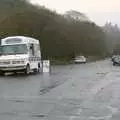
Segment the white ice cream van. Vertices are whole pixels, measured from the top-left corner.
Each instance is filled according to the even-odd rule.
[[[30,37],[20,36],[10,36],[12,37],[7,37],[1,40],[0,51],[0,74],[3,75],[6,73],[4,72],[24,72],[25,74],[29,74],[31,72],[41,72],[42,68],[41,56],[40,45],[39,40]]]

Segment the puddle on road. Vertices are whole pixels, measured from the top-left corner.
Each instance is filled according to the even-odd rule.
[[[40,114],[32,114],[31,117],[43,118],[47,116],[46,115]]]
[[[42,75],[42,79],[40,81],[40,89],[41,87],[40,91],[40,95],[44,95],[46,93],[51,91],[49,90],[51,90],[65,83],[69,78],[65,76],[67,75],[62,75],[57,73],[55,74],[56,73],[51,74],[49,73],[45,73]]]
[[[9,101],[21,103],[22,102],[26,102],[23,100],[9,100]]]
[[[98,76],[99,77],[104,77],[108,74],[110,73],[108,72],[100,72],[96,73]]]
[[[7,116],[5,115],[10,116],[16,116],[18,114],[15,112],[2,112],[4,113],[0,113],[0,115],[4,115]]]
[[[48,92],[50,92],[51,89],[55,88],[61,84],[55,84],[44,88],[40,90],[40,95],[42,95]]]

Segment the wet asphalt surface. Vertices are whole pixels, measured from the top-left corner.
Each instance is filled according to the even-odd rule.
[[[120,120],[120,66],[112,66],[112,63],[108,60],[103,60],[105,61],[100,61],[92,63],[88,63],[79,65],[53,66],[52,65],[52,70],[50,74],[46,73],[42,74],[32,74],[29,76],[25,76],[22,74],[13,75],[15,74],[5,76],[0,78],[0,120]]]

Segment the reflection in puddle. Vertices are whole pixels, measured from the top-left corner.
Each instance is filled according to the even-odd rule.
[[[56,82],[51,79],[54,79],[53,76],[52,76],[48,73],[44,73],[40,82],[40,89],[41,87],[40,91],[40,95],[47,93],[45,92],[49,92],[49,91],[57,86],[58,86],[57,82]]]
[[[53,74],[55,75],[48,73],[43,73],[42,78],[40,81],[40,95],[42,95],[48,92],[50,92],[51,89],[55,88],[60,85],[65,83],[65,77],[63,80],[62,77],[61,78],[59,74]]]

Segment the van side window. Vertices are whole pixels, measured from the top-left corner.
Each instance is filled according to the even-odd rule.
[[[40,56],[40,52],[39,54],[40,51],[39,46],[38,44],[34,44],[34,52],[36,57]]]
[[[40,45],[38,43],[36,47],[38,48],[37,49],[38,53],[37,51],[39,57],[41,57]]]

